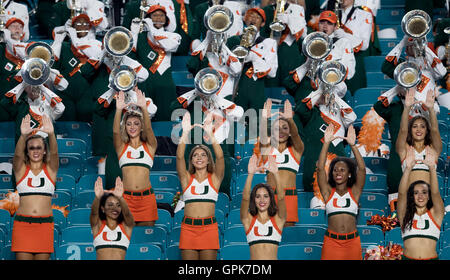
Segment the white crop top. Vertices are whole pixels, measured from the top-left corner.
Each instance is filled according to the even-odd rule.
[[[251,223],[250,227],[246,233],[247,241],[250,246],[254,244],[261,243],[270,243],[278,245],[280,243],[282,235],[282,231],[278,227],[274,218],[275,217],[271,217],[267,222],[263,224],[257,220],[257,216],[254,216]]]
[[[276,161],[278,168],[278,170],[288,170],[293,172],[296,173],[298,172],[300,166],[300,162],[295,158],[293,151],[293,147],[291,146],[280,152],[279,153],[278,149],[274,148],[271,149],[271,155],[276,157]],[[267,162],[264,164],[268,164]]]
[[[118,248],[122,249],[126,251],[130,243],[130,237],[126,233],[123,224],[119,224],[114,230],[111,229],[107,226],[105,221],[102,221],[102,225],[100,229],[98,234],[94,238],[93,244],[96,250],[103,248]]]
[[[425,149],[421,152],[417,152],[416,148],[415,150],[414,148],[416,163],[413,167],[412,170],[422,170],[429,171],[429,167],[425,164],[423,162],[425,159],[426,150]],[[403,172],[406,168],[406,164],[404,159],[402,162],[402,170]]]
[[[211,173],[209,173],[207,178],[204,181],[200,182],[197,181],[194,174],[192,174],[187,188],[183,191],[183,199],[185,203],[196,202],[216,202],[218,199],[218,190],[214,186],[212,182]]]
[[[429,238],[438,241],[440,236],[440,227],[435,221],[429,209],[425,214],[421,215],[415,214],[413,218],[411,229],[406,229],[402,234],[402,239],[405,240],[409,238],[417,237],[422,238]]]
[[[52,196],[55,190],[55,182],[53,182],[48,173],[46,165],[44,164],[42,169],[38,175],[34,175],[29,166],[27,166],[24,176],[19,180],[16,186],[19,196],[33,195],[37,195]]]
[[[336,188],[332,188],[332,191],[328,200],[326,203],[326,212],[328,217],[337,214],[343,214],[343,213],[355,216],[356,217],[358,213],[358,204],[355,200],[351,191],[351,188],[348,188],[348,190],[342,197],[336,192]]]
[[[126,144],[122,152],[119,157],[119,165],[121,168],[125,166],[141,166],[145,167],[149,169],[153,166],[153,158],[150,153],[146,144],[144,143],[136,149],[132,147],[128,144]]]

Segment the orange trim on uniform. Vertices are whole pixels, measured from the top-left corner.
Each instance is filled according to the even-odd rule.
[[[296,162],[296,163],[300,165],[300,160],[296,159],[294,155],[293,148],[291,145],[289,148],[288,146],[288,150],[291,155]]]
[[[208,181],[210,185],[218,194],[219,191],[218,190],[214,185],[212,181],[212,173],[208,173]]]
[[[437,223],[432,214],[430,210],[428,210],[427,213],[430,218],[438,229],[440,230],[441,228]]]
[[[118,158],[120,159],[123,155],[127,149],[129,145],[130,144],[126,143],[121,153]]]
[[[151,48],[157,52],[158,53],[158,57],[156,60],[149,69],[154,75],[155,73],[162,62],[166,54],[166,53],[162,48],[155,45],[147,38],[147,41]]]
[[[154,158],[151,154],[148,147],[147,146],[146,142],[144,142],[140,144],[142,145],[144,150],[145,150],[152,160],[154,160]]]

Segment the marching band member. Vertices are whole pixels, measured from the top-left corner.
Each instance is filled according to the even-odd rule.
[[[90,81],[99,67],[103,56],[102,43],[95,38],[95,34],[94,27],[87,13],[83,13],[67,21],[64,26],[56,27],[53,32],[54,40],[52,47],[55,54],[55,66],[69,82],[68,88],[60,93],[66,108],[61,120],[72,121],[92,121],[93,103],[92,98],[89,94]],[[63,41],[68,33],[71,42]]]
[[[327,104],[323,84],[321,83],[318,90],[314,91],[295,106],[295,111],[299,118],[304,130],[309,132],[302,139],[305,147],[303,155],[305,163],[311,163],[304,165],[303,172],[303,184],[305,191],[314,191],[315,195],[311,202],[311,206],[318,204],[324,206],[324,202],[317,184],[317,175],[315,175],[316,168],[315,163],[318,159],[323,142],[323,137],[325,129],[331,124],[334,126],[334,136],[344,136],[346,130],[356,119],[356,115],[348,104],[344,102],[341,98],[346,91],[345,83],[343,81],[333,89],[334,93],[334,100]],[[336,138],[331,143],[329,150],[328,158],[335,156],[346,156],[343,143],[341,138]]]
[[[170,21],[167,15],[165,7],[158,5],[151,5],[147,12],[147,16],[144,20],[147,31],[139,34],[137,40],[136,46],[133,50],[133,55],[149,72],[149,76],[142,85],[147,96],[151,97],[153,101],[158,107],[165,108],[169,107],[171,102],[176,99],[176,87],[172,77],[171,64],[171,58],[173,53],[175,53],[180,44],[181,36],[174,32],[167,31],[167,27]],[[154,121],[170,121],[170,112],[167,110],[159,110],[154,117]],[[132,33],[136,34],[138,26],[138,24],[132,23]]]
[[[20,19],[21,22],[22,20],[23,26],[23,31],[21,41],[26,42],[28,41],[30,36],[29,27],[29,17],[28,8],[26,4],[22,4],[11,0],[7,0],[2,2],[2,5],[5,10],[5,14],[6,16],[5,21],[5,25],[9,25],[10,22],[16,21],[16,19]]]
[[[213,31],[208,30],[205,40],[201,42],[197,39],[193,41],[191,48],[192,48],[191,57],[187,63],[187,70],[195,76],[200,70],[206,67],[210,67],[220,72],[223,78],[223,87],[215,94],[221,97],[225,97],[233,93],[236,80],[242,70],[242,65],[238,58],[233,54],[224,41],[220,41],[218,45],[215,44]]]
[[[181,37],[181,42],[175,54],[176,55],[181,55],[185,56],[189,53],[191,41],[198,36],[193,34],[198,32],[197,24],[194,21],[193,15],[189,6],[189,1],[185,0],[169,1],[147,1],[147,7],[142,7],[142,0],[133,0],[128,2],[125,6],[124,16],[122,26],[130,29],[133,21],[140,23],[140,29],[142,25],[140,17],[143,15],[148,14],[149,7],[153,5],[160,5],[165,8],[170,24],[165,30],[168,31],[178,33]],[[176,30],[172,30],[173,26],[176,26]]]
[[[257,110],[262,109],[266,100],[265,91],[265,80],[269,77],[275,77],[278,65],[277,50],[277,44],[275,40],[270,38],[264,38],[260,33],[261,28],[265,25],[266,19],[264,11],[259,8],[250,8],[245,15],[244,20],[247,27],[252,26],[256,27],[257,32],[254,35],[254,42],[249,51],[247,56],[243,59],[243,69],[237,87],[237,95],[234,102],[245,110],[251,108]],[[228,39],[227,44],[230,50],[240,44],[242,36],[234,36]]]
[[[280,86],[284,78],[288,76],[290,71],[301,65],[304,60],[301,51],[301,44],[302,40],[307,34],[307,29],[305,17],[305,11],[303,6],[297,3],[297,0],[289,0],[285,5],[283,13],[276,13],[277,18],[274,18],[274,14],[276,9],[277,4],[266,6],[263,10],[266,16],[265,24],[261,31],[261,36],[268,38],[277,38],[278,44],[277,54],[281,63],[278,64],[278,68],[276,78],[267,80],[267,85],[274,86]],[[285,26],[278,39],[276,34],[272,34],[273,32],[269,26],[275,21],[277,21]]]
[[[204,24],[204,16],[209,8],[215,5],[222,5],[228,8],[232,12],[233,16],[233,21],[231,26],[225,33],[227,38],[236,35],[242,34],[244,25],[243,20],[243,15],[245,11],[240,3],[236,1],[224,0],[209,0],[199,4],[195,7],[194,14],[195,21],[197,22],[200,33],[196,34],[197,37],[193,37],[196,39],[204,39],[207,35],[207,29]]]
[[[347,75],[346,79],[351,79],[355,74],[355,64],[356,66],[355,58],[350,40],[344,37],[339,37],[337,30],[339,30],[337,26],[337,17],[335,13],[331,11],[323,11],[319,17],[319,31],[327,34],[333,43],[332,48],[325,60],[338,60],[346,66],[347,70]],[[284,85],[289,92],[294,95],[296,102],[298,102],[304,98],[312,90],[317,89],[317,82],[310,79],[309,77],[305,76],[309,70],[311,63],[311,59],[308,58],[306,62],[294,70],[290,74],[284,81]]]
[[[109,23],[107,17],[105,13],[105,6],[102,1],[94,0],[78,0],[74,2],[78,9],[86,11],[92,24],[96,31],[105,31],[109,27]],[[68,7],[67,1],[61,1],[54,4],[52,8],[53,12],[52,17],[48,19],[51,32],[55,27],[62,26],[72,17],[72,12]]]

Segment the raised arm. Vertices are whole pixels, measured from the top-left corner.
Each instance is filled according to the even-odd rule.
[[[346,140],[347,142],[350,146],[353,153],[355,157],[357,165],[357,176],[355,184],[352,188],[352,192],[356,199],[359,199],[361,193],[362,193],[365,182],[366,172],[365,162],[358,149],[355,145],[356,141],[356,135],[354,127],[351,125],[348,129]]]
[[[134,218],[124,198],[123,197],[124,190],[123,183],[119,176],[116,179],[115,186],[114,190],[112,192],[115,197],[119,200],[121,207],[122,214],[124,218],[124,222],[127,227],[129,228],[133,228],[135,224]]]
[[[304,144],[298,132],[298,129],[293,119],[294,113],[293,115],[292,107],[291,103],[287,100],[286,99],[284,106],[284,112],[280,115],[288,121],[291,137],[293,143],[294,149],[298,154],[298,159],[300,159],[303,153],[304,149]]]
[[[443,200],[440,194],[438,181],[437,177],[436,164],[438,159],[438,155],[434,149],[430,147],[426,147],[426,153],[424,163],[429,167],[430,175],[430,183],[431,197],[433,204],[433,206],[431,210],[434,218],[440,222],[441,222],[445,213],[445,208]]]
[[[101,177],[99,176],[96,181],[94,187],[95,196],[94,200],[91,205],[90,222],[91,228],[94,236],[98,233],[101,223],[99,216],[100,200],[104,193],[103,185]]]
[[[214,135],[213,130],[213,113],[208,113],[204,122],[203,128],[206,133],[207,140],[210,141],[215,155],[215,166],[213,180],[218,180],[214,184],[219,187],[224,177],[225,167],[224,156],[223,151],[220,145],[217,141]]]
[[[121,137],[121,125],[122,111],[126,108],[127,104],[125,102],[125,98],[124,94],[121,90],[117,95],[116,102],[116,109],[114,117],[113,126],[113,141],[115,150],[117,154],[121,154],[124,144]]]
[[[407,198],[407,194],[409,186],[408,183],[410,174],[415,163],[415,155],[414,148],[409,145],[406,149],[406,153],[404,161],[406,165],[406,167],[403,172],[403,175],[399,184],[398,193],[397,208],[397,212],[401,226],[403,223],[403,221],[406,210]]]
[[[404,107],[401,118],[399,131],[398,134],[396,144],[396,150],[400,158],[400,161],[404,159],[406,155],[406,151],[405,147],[407,146],[406,143],[408,132],[409,113],[412,107],[412,106],[415,102],[415,87],[408,89],[405,96]]]
[[[278,172],[278,165],[277,165],[275,157],[270,156],[268,160],[268,171],[274,175],[275,180],[276,184],[277,200],[278,209],[277,216],[279,220],[277,224],[280,226],[284,225],[287,215],[287,211],[285,199],[285,193],[283,187],[280,182],[282,181]]]
[[[136,92],[137,100],[137,104],[141,110],[143,115],[144,124],[143,125],[144,133],[146,137],[147,141],[147,144],[149,149],[153,155],[155,154],[157,147],[157,140],[155,136],[152,128],[150,116],[147,109],[147,103],[145,97],[145,96],[141,90],[136,87],[135,87],[134,91]]]
[[[435,103],[435,98],[438,93],[439,90],[436,86],[434,90],[428,90],[425,103],[424,104],[426,107],[429,113],[430,127],[430,132],[429,132],[431,136],[432,146],[435,150],[438,156],[442,151],[443,147],[439,129],[439,125],[434,107]]]
[[[57,172],[59,167],[58,146],[56,138],[54,131],[54,127],[51,120],[49,116],[45,115],[43,115],[43,125],[39,130],[47,134],[48,135],[49,143],[49,154],[48,163],[49,171],[53,177],[53,179],[56,179]]]
[[[320,152],[317,164],[317,175],[319,188],[323,197],[326,202],[331,192],[331,187],[328,182],[327,174],[325,169],[325,165],[327,157],[328,149],[331,142],[336,138],[333,133],[334,131],[334,126],[331,124],[329,124],[324,133],[324,141],[321,152]]]
[[[192,128],[190,114],[189,112],[186,112],[183,118],[182,123],[182,135],[179,140],[176,153],[176,167],[179,178],[183,192],[189,183],[190,175],[186,167],[185,156],[186,144],[188,140],[189,135]]]
[[[24,173],[26,169],[26,163],[25,146],[27,137],[34,131],[31,127],[30,124],[31,117],[28,113],[22,120],[20,130],[21,130],[21,134],[17,142],[15,147],[15,151],[13,159],[13,170],[15,174],[17,182],[21,178]]]
[[[249,161],[248,166],[248,174],[243,191],[240,212],[240,217],[241,221],[244,226],[245,230],[247,231],[250,226],[251,221],[252,217],[249,212],[250,196],[252,188],[252,182],[254,175],[258,170],[258,168],[257,164],[258,160],[257,155],[253,154]]]

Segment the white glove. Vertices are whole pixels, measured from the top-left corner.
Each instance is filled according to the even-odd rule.
[[[53,29],[54,36],[54,43],[62,43],[64,40],[67,34],[65,27],[66,26],[58,26]]]
[[[280,13],[282,14],[277,14],[277,17],[278,21],[279,21],[285,24],[288,24],[289,19],[289,15],[288,15],[285,13]]]
[[[133,35],[135,34],[139,34],[141,22],[139,18],[134,18],[132,21],[130,28],[130,30]]]
[[[340,28],[336,30],[335,30],[333,34],[334,34],[335,37],[340,38],[344,38],[346,36],[346,32],[341,28]]]

